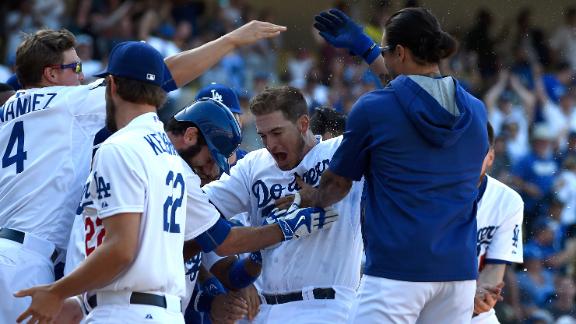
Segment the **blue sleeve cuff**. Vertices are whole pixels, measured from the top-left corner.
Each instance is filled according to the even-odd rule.
[[[207,253],[215,250],[218,246],[222,244],[228,235],[231,229],[230,225],[225,219],[219,218],[217,222],[209,229],[201,234],[195,239],[197,243],[202,247],[203,252]]]

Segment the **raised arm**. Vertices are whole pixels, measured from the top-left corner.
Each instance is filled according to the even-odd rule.
[[[514,75],[510,75],[510,84],[512,88],[515,92],[519,96],[526,113],[528,117],[528,123],[531,124],[534,118],[535,113],[535,109],[537,100],[535,95],[523,86],[518,77]],[[535,74],[534,78],[536,86],[536,91],[538,96],[543,96],[543,103],[547,101],[547,96],[539,74]]]
[[[349,50],[351,54],[361,57],[370,67],[373,72],[378,75],[382,83],[385,84],[390,80],[388,71],[385,66],[380,46],[364,33],[363,28],[342,12],[336,9],[322,12],[316,16],[314,26],[319,32],[326,42],[337,48],[343,48]]]
[[[286,27],[277,25],[267,22],[256,21],[254,20],[244,25],[217,39],[207,43],[199,47],[176,54],[165,59],[165,62],[168,67],[177,86],[181,87],[198,77],[221,60],[221,58],[239,47],[252,44],[260,40],[277,36],[282,32],[286,30]]]
[[[498,99],[504,91],[508,82],[510,74],[508,70],[502,70],[499,75],[498,81],[488,90],[484,98],[484,101],[487,108],[489,114],[494,110],[497,104]]]

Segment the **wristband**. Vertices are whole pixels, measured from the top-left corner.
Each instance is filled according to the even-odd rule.
[[[258,278],[252,276],[246,272],[245,265],[248,259],[247,258],[243,258],[236,261],[233,265],[229,272],[228,279],[233,289],[241,289],[246,287],[254,282]]]
[[[361,56],[369,65],[380,55],[381,51],[377,43],[374,42]]]
[[[202,285],[202,291],[203,291],[212,296],[215,296],[226,293],[226,289],[225,289],[220,281],[215,277],[210,277],[210,278],[204,281]]]

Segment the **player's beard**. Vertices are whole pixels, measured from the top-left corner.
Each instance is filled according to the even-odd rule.
[[[280,169],[286,171],[286,170],[290,170],[296,167],[303,159],[305,155],[305,148],[304,150],[306,143],[304,134],[303,136],[299,136],[297,141],[295,145],[295,155],[294,153],[295,159],[292,161],[290,161],[290,164],[282,167],[279,166]]]
[[[181,157],[183,160],[188,161],[195,157],[201,150],[202,149],[202,145],[200,144],[196,144],[184,149],[177,150],[178,153]]]
[[[116,120],[115,114],[116,112],[116,108],[117,108],[112,99],[110,87],[110,85],[106,85],[106,94],[105,98],[106,100],[106,128],[112,133],[116,132],[118,130]]]

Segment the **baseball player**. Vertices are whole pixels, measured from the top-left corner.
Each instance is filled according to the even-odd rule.
[[[242,112],[237,94],[234,90],[224,85],[216,83],[211,83],[198,91],[196,96],[196,100],[204,98],[209,98],[224,104],[227,108],[228,107],[238,122],[242,129],[242,122],[241,118]],[[202,185],[214,180],[218,179],[220,174],[217,169],[213,169],[212,172],[203,172],[197,169],[197,173],[202,180]],[[229,159],[230,164],[234,165],[237,161],[245,156],[247,152],[239,148],[231,154],[233,155]]]
[[[450,35],[443,31],[437,19],[425,8],[404,8],[391,16],[386,23],[384,46],[376,56],[383,56],[386,68],[394,78],[386,88],[366,93],[355,103],[348,118],[344,137],[318,189],[308,188],[301,193],[303,206],[328,206],[345,197],[353,184],[364,176],[366,180],[366,204],[363,226],[366,249],[366,265],[359,292],[359,303],[354,322],[451,323],[468,323],[472,316],[478,266],[476,262],[476,201],[482,162],[488,151],[486,128],[487,119],[484,105],[461,87],[455,78],[440,75],[439,61],[455,52],[457,43]],[[361,45],[352,52],[362,55],[368,63],[377,59],[371,55],[378,46],[363,33],[362,29],[341,12],[333,10],[319,14],[316,26],[330,43],[340,40],[350,45]]]
[[[194,257],[186,263],[187,273],[187,296],[183,303],[184,307],[188,306],[186,310],[185,321],[190,322],[196,322],[209,321],[208,314],[212,317],[231,316],[235,314],[226,314],[237,308],[211,307],[219,302],[215,296],[217,294],[226,294],[226,288],[236,290],[243,289],[248,305],[248,312],[247,317],[250,321],[255,315],[259,304],[259,299],[253,296],[254,289],[249,287],[244,288],[253,282],[260,273],[261,263],[258,255],[246,256],[239,258],[235,256],[221,257],[214,252],[208,252]],[[230,110],[242,128],[241,117],[242,112],[238,97],[234,90],[224,85],[211,83],[197,92],[196,99],[209,98],[225,105]],[[201,168],[197,168],[196,172],[200,177],[203,185],[219,177],[221,171],[216,168],[205,171]],[[205,273],[215,275],[203,281],[202,285],[195,284],[197,273],[200,268],[204,268]],[[232,166],[247,153],[239,148],[227,159]],[[232,220],[243,225],[248,225],[245,214],[235,215]],[[222,290],[206,289],[198,291],[199,287],[209,288],[222,286]],[[195,294],[192,303],[187,302],[193,293]],[[241,312],[236,312],[237,318],[242,318]],[[227,297],[234,299],[229,293]],[[213,299],[208,301],[203,299]],[[202,265],[198,264],[201,260]]]
[[[189,192],[188,197],[191,202],[187,218],[193,218],[197,213],[216,215],[215,221],[203,228],[203,233],[185,243],[184,255],[187,259],[197,254],[200,250],[204,252],[214,251],[221,256],[256,251],[284,241],[307,236],[323,228],[328,228],[336,221],[338,214],[330,208],[325,209],[311,208],[300,208],[296,204],[288,210],[270,211],[265,219],[259,220],[258,224],[267,223],[263,226],[255,227],[231,227],[227,220],[220,218],[220,212],[209,203],[207,196],[199,189],[200,178],[195,174],[188,182],[196,192]],[[176,114],[165,126],[169,138],[179,154],[193,170],[202,170],[216,168],[218,173],[224,175],[230,172],[229,157],[239,145],[241,140],[239,125],[225,105],[211,99],[203,98]]]
[[[59,311],[65,299],[88,291],[92,294],[88,301],[93,309],[86,321],[113,323],[140,322],[148,319],[158,323],[183,323],[179,300],[184,292],[183,270],[180,251],[172,247],[183,246],[184,239],[190,239],[198,228],[186,228],[186,216],[187,202],[184,165],[173,146],[167,141],[161,146],[151,143],[151,139],[168,139],[155,110],[164,103],[167,94],[161,87],[164,83],[165,65],[161,54],[144,42],[125,42],[117,45],[111,52],[108,68],[100,77],[106,76],[107,129],[115,133],[103,143],[96,154],[87,191],[93,204],[84,206],[86,233],[85,238],[87,258],[75,271],[52,284],[25,289],[16,293],[17,297],[32,296],[32,304],[16,321],[22,321],[31,316],[33,321],[52,321]]]
[[[53,264],[66,248],[70,227],[84,184],[89,172],[91,144],[95,133],[105,125],[105,104],[102,80],[98,80],[89,85],[79,86],[83,76],[81,63],[74,49],[74,36],[66,31],[43,30],[27,37],[19,47],[16,60],[16,72],[23,87],[0,108],[0,154],[2,158],[0,170],[0,256],[7,261],[0,264],[0,322],[14,322],[19,313],[27,307],[29,299],[13,299],[12,293],[22,288],[54,281]],[[212,42],[166,59],[166,63],[172,75],[166,78],[165,91],[185,84],[199,75],[236,47],[252,43],[262,38],[273,37],[286,28],[268,23],[253,21]]]
[[[490,143],[490,149],[484,160],[478,198],[477,225],[477,249],[479,269],[478,287],[475,300],[474,316],[471,323],[484,323],[488,324],[499,323],[493,308],[497,300],[491,291],[499,291],[495,287],[501,288],[507,263],[523,263],[522,231],[523,211],[523,202],[519,194],[501,182],[487,175],[486,171],[491,168],[494,158],[494,132],[491,126],[488,122],[488,135]]]
[[[329,230],[321,230],[314,235],[282,244],[262,251],[262,273],[260,281],[263,303],[254,322],[259,323],[293,322],[298,323],[340,323],[346,321],[359,279],[359,272],[362,244],[359,228],[359,203],[362,187],[362,183],[357,183],[343,202],[332,206],[342,216]],[[295,194],[299,188],[296,182],[298,176],[311,185],[317,185],[342,137],[320,142],[310,131],[307,105],[302,93],[294,87],[268,88],[251,100],[250,109],[255,116],[257,129],[266,147],[249,153],[232,168],[229,176],[225,175],[203,187],[212,202],[225,217],[229,218],[247,211],[251,225],[259,224],[276,207],[274,203],[282,197]]]

